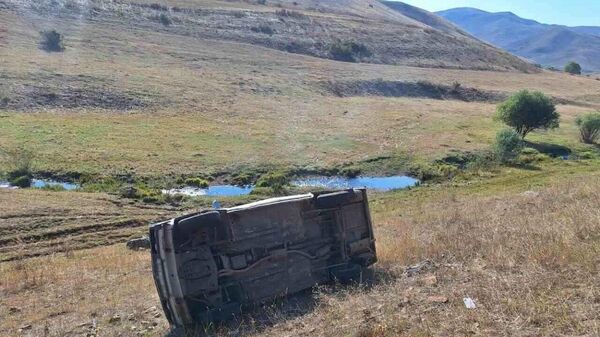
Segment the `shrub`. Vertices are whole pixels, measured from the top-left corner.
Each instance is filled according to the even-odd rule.
[[[564,71],[571,74],[580,75],[582,71],[582,69],[580,65],[578,63],[571,61],[565,66]]]
[[[148,186],[142,183],[138,183],[133,186],[131,185],[123,187],[120,192],[120,196],[124,198],[135,199],[143,201],[145,203],[151,203],[160,204],[165,202],[166,197],[160,190],[148,187]]]
[[[295,11],[283,9],[279,10],[278,10],[274,13],[278,16],[283,17],[297,18],[298,19],[304,18],[307,16],[302,13]]]
[[[165,26],[168,26],[172,24],[172,20],[171,19],[167,14],[163,13],[161,13],[158,17],[158,21]]]
[[[239,186],[243,186],[250,185],[254,179],[254,175],[250,173],[244,172],[242,172],[232,177],[232,183]]]
[[[511,129],[504,129],[506,130],[499,131],[496,136],[496,140],[494,146],[495,153],[499,161],[503,163],[509,163],[514,162],[520,153],[523,148],[523,141],[519,133]]]
[[[448,164],[437,162],[439,163],[415,163],[411,165],[408,169],[409,175],[422,181],[438,180],[443,179],[451,178],[458,172],[458,168],[456,166]]]
[[[370,57],[372,54],[368,48],[365,45],[351,41],[337,41],[330,46],[329,51],[331,57],[335,60],[347,62],[356,62],[365,57]]]
[[[596,142],[600,137],[600,111],[595,113],[591,113],[581,116],[576,119],[576,123],[580,130],[581,140],[585,143],[591,144]]]
[[[270,172],[261,176],[256,183],[256,187],[269,187],[276,191],[281,190],[287,185],[289,184],[289,179],[285,173],[281,172]]]
[[[82,189],[87,192],[95,192],[116,193],[121,192],[122,183],[116,179],[112,177],[93,177],[89,176],[85,177],[81,180]]]
[[[65,187],[63,185],[59,184],[47,184],[40,188],[42,189],[42,190],[58,192],[62,191],[66,191]]]
[[[206,188],[209,186],[209,182],[207,180],[200,178],[189,178],[185,180],[185,184],[189,186],[201,188]]]
[[[8,179],[11,184],[22,187],[21,185],[25,184],[24,177],[29,179],[29,183],[25,187],[29,187],[33,175],[32,172],[33,155],[31,151],[21,148],[13,150],[8,150],[0,151],[0,156],[8,169]],[[19,183],[16,183],[18,179]]]
[[[56,30],[51,30],[45,31],[40,32],[41,36],[40,47],[44,50],[50,52],[61,52],[65,50],[62,34],[58,33]]]
[[[15,186],[23,188],[27,188],[31,186],[32,180],[29,176],[18,176],[20,177],[11,178],[9,179],[9,183],[13,186]]]
[[[252,27],[251,30],[255,32],[269,35],[273,35],[275,32],[273,28],[272,28],[268,25],[260,25],[257,27]]]
[[[497,109],[497,118],[509,126],[515,129],[521,136],[524,139],[528,133],[536,129],[551,129],[559,127],[559,120],[560,116],[550,98],[540,92],[531,92],[524,90],[513,95],[504,102],[499,105]]]
[[[361,169],[357,167],[344,167],[338,172],[342,175],[349,178],[354,178],[360,175],[361,171]]]

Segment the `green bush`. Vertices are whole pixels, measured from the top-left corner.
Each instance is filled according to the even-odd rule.
[[[571,61],[565,66],[564,71],[571,74],[580,75],[582,71],[581,65],[575,62]]]
[[[504,102],[499,105],[497,109],[497,118],[509,126],[515,129],[518,134],[524,139],[529,132],[538,129],[551,129],[559,127],[559,120],[560,116],[550,98],[540,92],[531,92],[524,90],[513,95]]]
[[[51,30],[45,31],[40,32],[41,37],[40,46],[43,50],[50,52],[61,52],[65,50],[62,34],[58,33],[56,30]]]
[[[120,196],[124,198],[141,200],[146,203],[151,203],[160,204],[165,202],[166,197],[160,190],[151,188],[142,183],[139,183],[133,186],[131,185],[123,187],[120,192]]]
[[[360,175],[361,171],[361,169],[357,167],[344,167],[338,172],[342,175],[349,178],[354,178]]]
[[[435,163],[431,164],[427,163],[417,163],[411,165],[408,170],[409,175],[422,181],[439,180],[453,177],[459,170],[456,166],[448,164],[442,163]]]
[[[523,141],[520,135],[515,131],[511,129],[504,129],[506,130],[499,131],[496,136],[496,140],[494,146],[495,153],[499,161],[503,163],[510,163],[514,162],[519,155],[524,146]]]
[[[600,112],[595,112],[580,116],[576,119],[576,123],[579,128],[580,132],[581,139],[584,143],[591,144],[597,142],[600,137]]]
[[[254,175],[250,173],[244,172],[242,172],[232,177],[232,182],[234,185],[243,186],[250,185],[254,179]]]
[[[48,191],[60,192],[61,191],[66,191],[66,190],[64,186],[60,184],[47,184],[40,188],[40,189]]]
[[[158,21],[165,26],[169,26],[172,24],[172,20],[171,19],[167,14],[163,13],[161,13],[158,17]]]
[[[357,62],[361,59],[365,57],[369,57],[373,54],[371,52],[365,45],[351,41],[337,41],[330,46],[329,51],[331,58],[335,60],[347,62]]]
[[[271,188],[276,191],[281,190],[289,184],[289,179],[284,172],[270,172],[261,176],[256,183],[256,187],[267,187]]]
[[[209,186],[209,182],[207,180],[200,178],[189,178],[185,180],[185,185],[186,185],[199,188],[206,188]]]
[[[84,177],[81,181],[82,190],[86,192],[95,192],[116,193],[121,192],[122,183],[116,179],[112,177],[100,177],[102,178],[88,176],[90,177]]]
[[[8,168],[7,177],[10,183],[16,186],[25,187],[29,187],[33,173],[32,174],[33,154],[31,151],[22,148],[18,148],[13,150],[4,150],[0,151],[0,158],[7,168]],[[26,184],[24,178],[29,178],[29,184]],[[19,183],[15,183],[18,179]],[[28,186],[20,186],[25,184]]]
[[[22,188],[27,188],[31,186],[32,180],[29,176],[20,176],[18,177],[17,177],[9,179],[9,183],[13,186],[21,187]]]

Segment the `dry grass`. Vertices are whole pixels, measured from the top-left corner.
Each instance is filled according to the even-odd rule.
[[[600,332],[600,296],[598,267],[600,263],[600,176],[594,175],[564,179],[547,187],[525,192],[471,193],[483,186],[408,191],[374,196],[371,206],[374,217],[380,262],[376,268],[375,284],[371,287],[325,288],[315,292],[314,305],[298,310],[266,309],[267,322],[246,318],[241,324],[212,330],[215,335],[242,336],[429,336],[433,335],[556,336],[566,335],[597,336]],[[7,336],[20,335],[15,330],[24,325],[33,325],[25,334],[41,335],[46,325],[50,336],[62,336],[89,328],[76,325],[95,320],[97,330],[104,336],[132,335],[157,323],[156,330],[144,332],[149,336],[160,336],[166,332],[166,322],[162,318],[157,321],[142,312],[149,307],[158,306],[147,253],[125,251],[120,245],[104,248],[75,252],[68,256],[59,255],[0,264],[1,285],[0,332]],[[433,264],[413,275],[404,274],[405,266],[427,259]],[[463,297],[473,297],[478,309],[467,310],[462,302]],[[123,321],[109,324],[110,317],[118,313]],[[10,307],[18,307],[21,311],[9,313]],[[132,313],[132,322],[125,319]]]

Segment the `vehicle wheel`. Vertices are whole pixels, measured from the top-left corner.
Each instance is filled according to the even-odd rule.
[[[351,200],[354,196],[354,191],[350,190],[346,191],[343,191],[325,194],[317,196],[316,203],[317,208],[333,208],[345,203]]]

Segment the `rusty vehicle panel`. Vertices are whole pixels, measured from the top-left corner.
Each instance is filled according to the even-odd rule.
[[[315,193],[269,199],[236,207],[203,211],[151,225],[150,234],[153,274],[163,308],[170,323],[179,326],[225,320],[237,313],[246,305],[258,303],[297,292],[333,280],[348,281],[360,274],[362,270],[376,262],[375,244],[365,188],[340,191]]]

